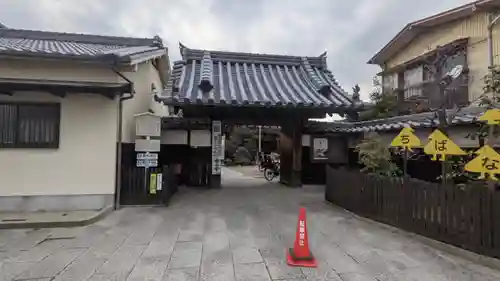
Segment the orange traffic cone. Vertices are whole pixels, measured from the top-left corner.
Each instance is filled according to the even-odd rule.
[[[306,217],[306,212],[305,208],[301,207],[299,211],[298,223],[297,228],[296,237],[294,247],[289,249],[287,252],[287,264],[292,266],[313,267],[317,267],[317,262],[309,248],[308,239]]]

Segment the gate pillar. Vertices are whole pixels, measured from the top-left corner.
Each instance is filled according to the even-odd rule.
[[[294,119],[283,122],[281,126],[280,141],[279,145],[280,153],[280,183],[293,187],[301,187],[302,157],[302,127],[303,123],[301,119],[295,117]]]

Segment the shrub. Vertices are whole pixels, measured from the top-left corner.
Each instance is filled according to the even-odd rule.
[[[251,155],[247,149],[245,147],[241,146],[237,148],[233,156],[233,163],[236,164],[244,165],[248,165],[252,163],[252,159]]]

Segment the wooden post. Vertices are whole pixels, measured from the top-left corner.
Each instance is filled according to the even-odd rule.
[[[298,118],[290,118],[290,119],[283,122],[281,127],[280,142],[280,183],[293,187],[301,187],[302,161],[302,121]]]
[[[494,143],[495,145],[494,138],[494,133],[495,125],[489,125],[488,130],[487,144],[494,148]],[[488,189],[491,191],[495,191],[496,186],[496,182],[492,180],[488,180],[487,183]]]
[[[403,155],[403,174],[405,178],[407,176],[407,172],[408,168],[407,169],[408,163],[408,148],[404,148]]]

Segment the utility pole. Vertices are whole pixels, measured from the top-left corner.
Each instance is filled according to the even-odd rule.
[[[488,65],[490,70],[494,66],[493,45],[493,29],[496,23],[500,19],[500,15],[495,17],[492,13],[488,13],[488,32],[487,36],[488,48]],[[488,135],[487,139],[486,144],[494,148],[494,137],[495,125],[488,125]],[[496,186],[494,181],[488,181],[488,189],[494,191]],[[496,93],[491,93],[491,99],[494,100],[493,96]]]
[[[262,148],[261,145],[262,140],[261,139],[262,132],[261,131],[262,127],[260,124],[258,127],[258,163],[260,164]]]
[[[488,13],[488,33],[487,37],[488,45],[488,57],[489,67],[492,67],[494,63],[493,54],[493,28],[497,22],[500,18],[500,15],[493,17],[494,15],[490,13],[489,15]]]

